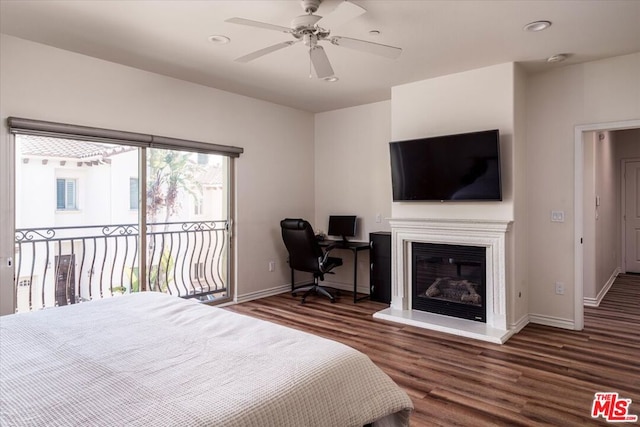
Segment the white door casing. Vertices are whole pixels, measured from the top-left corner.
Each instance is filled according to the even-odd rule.
[[[624,204],[625,208],[624,215],[624,224],[625,230],[624,234],[625,244],[625,272],[640,273],[640,161],[625,162],[624,174],[625,178],[624,193]]]

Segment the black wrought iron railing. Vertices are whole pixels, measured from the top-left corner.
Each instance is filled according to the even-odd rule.
[[[28,311],[145,290],[160,291],[183,297],[196,297],[202,299],[210,299],[227,293],[227,254],[228,220],[212,221],[149,223],[146,230],[146,250],[145,281],[140,281],[140,234],[138,224],[125,224],[17,229],[15,235],[15,280],[17,304],[17,311]]]

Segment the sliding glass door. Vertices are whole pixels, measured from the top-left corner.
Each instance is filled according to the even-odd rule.
[[[230,160],[227,156],[168,149],[160,149],[40,136],[17,134],[15,138],[16,203],[15,264],[16,310],[20,312],[115,296],[125,293],[150,290],[209,301],[229,298],[230,202]]]
[[[146,289],[183,296],[195,296],[206,301],[228,296],[228,284],[229,214],[229,160],[226,156],[153,148],[147,149],[146,176],[146,216],[147,268]]]

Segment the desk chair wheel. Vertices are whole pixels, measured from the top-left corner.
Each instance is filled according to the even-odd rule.
[[[321,286],[315,285],[305,291],[301,299],[301,304],[304,304],[306,302],[306,298],[310,295],[324,296],[330,299],[331,303],[335,303],[336,297],[332,294],[326,289]]]

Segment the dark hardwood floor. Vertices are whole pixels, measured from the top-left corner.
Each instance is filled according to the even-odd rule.
[[[373,319],[371,315],[387,305],[368,301],[353,304],[350,294],[344,293],[337,303],[331,304],[326,298],[308,297],[306,305],[301,305],[298,298],[285,294],[232,306],[227,309],[309,332],[344,343],[366,354],[409,394],[415,406],[411,419],[411,426],[480,426],[487,425],[522,426],[546,425],[561,426],[608,425],[603,418],[590,418],[594,392],[618,392],[621,398],[632,399],[629,413],[640,416],[640,276],[621,274],[598,308],[585,308],[585,329],[580,332],[530,324],[503,346]],[[616,423],[620,425],[640,425],[640,423]]]

